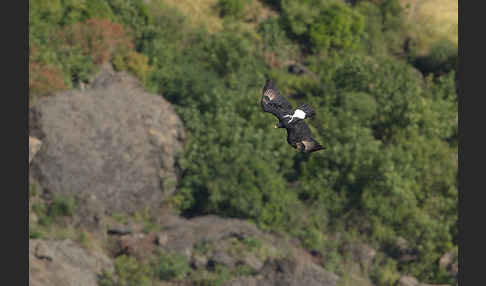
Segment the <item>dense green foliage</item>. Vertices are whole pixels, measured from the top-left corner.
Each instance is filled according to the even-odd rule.
[[[146,261],[142,262],[138,261],[133,257],[124,254],[117,257],[114,262],[114,272],[105,271],[100,275],[98,283],[103,286],[112,286],[117,285],[121,286],[138,285],[153,285],[152,281],[160,280],[161,281],[173,279],[183,279],[186,274],[191,270],[185,258],[181,254],[158,253]]]
[[[75,205],[75,201],[73,197],[69,197],[57,196],[52,201],[45,203],[37,203],[31,206],[34,212],[38,217],[38,221],[40,225],[47,226],[51,225],[53,221],[61,217],[72,216],[74,211]]]
[[[136,0],[88,1],[52,1],[30,0],[31,95],[41,95],[71,87],[88,80],[102,62],[111,61],[117,69],[131,71],[141,79],[149,90],[160,94],[173,103],[184,122],[188,137],[185,151],[177,161],[183,173],[174,201],[185,216],[215,214],[252,220],[262,228],[284,232],[300,239],[305,248],[325,253],[328,269],[338,272],[341,258],[336,245],[329,237],[336,232],[346,232],[378,249],[379,255],[369,276],[379,285],[393,285],[400,273],[411,274],[426,282],[453,283],[452,278],[437,269],[440,255],[457,247],[457,138],[456,49],[445,42],[439,42],[429,55],[418,57],[406,48],[406,32],[399,0],[358,1],[354,6],[341,1],[307,0],[262,1],[280,13],[258,22],[254,31],[245,30],[240,17],[246,1],[219,1],[219,10],[226,19],[222,30],[214,33],[187,25],[184,14],[158,0],[148,4]],[[318,116],[308,122],[315,137],[327,149],[308,155],[298,154],[285,142],[286,131],[273,128],[276,118],[260,111],[260,92],[267,77],[274,77],[283,95],[295,95],[291,103],[309,102],[316,110]],[[161,257],[157,274],[160,279],[179,278],[188,273],[183,262]],[[118,278],[145,283],[139,276],[143,269],[124,258],[119,258],[118,272],[127,274]],[[398,238],[405,239],[416,259],[400,261],[396,243]],[[297,60],[310,71],[298,75],[288,70],[285,62]]]
[[[52,198],[41,198],[40,194],[38,190],[38,185],[32,182],[29,186],[29,203],[32,212],[29,221],[29,238],[39,238],[63,236],[65,234],[53,231],[53,226],[60,225],[66,225],[66,220],[70,220],[76,210],[76,202],[74,197],[66,196],[56,196]]]
[[[244,12],[245,6],[248,2],[251,2],[248,0],[219,0],[218,2],[218,6],[220,10],[220,15],[223,17],[229,16],[233,17],[238,18],[242,16]]]
[[[333,3],[322,8],[318,17],[311,27],[309,34],[312,43],[315,48],[319,50],[334,49],[351,49],[357,46],[364,29],[364,24],[362,16],[347,6],[339,3]]]
[[[153,262],[154,273],[160,280],[181,279],[190,271],[190,267],[186,261],[185,257],[180,254],[176,254],[170,255],[161,253]]]
[[[120,255],[115,259],[114,264],[114,272],[105,272],[100,276],[98,281],[98,285],[103,286],[130,286],[135,285],[146,286],[151,285],[151,276],[153,275],[152,270],[148,264],[144,263],[140,263],[133,257],[125,255]]]
[[[29,70],[30,74],[29,83],[31,100],[38,96],[48,95],[57,91],[78,86],[80,83],[89,81],[90,76],[97,70],[98,66],[109,60],[113,62],[115,68],[127,70],[136,74],[143,80],[149,69],[146,57],[134,50],[133,38],[140,36],[141,27],[146,25],[150,20],[142,1],[125,1],[69,0],[46,1],[30,0],[29,27]]]

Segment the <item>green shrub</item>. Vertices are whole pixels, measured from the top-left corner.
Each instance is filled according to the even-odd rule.
[[[310,251],[313,250],[320,250],[323,245],[323,235],[321,231],[317,229],[309,227],[307,228],[303,228],[301,232],[298,236],[300,240],[303,247]]]
[[[334,250],[327,251],[325,252],[324,256],[324,269],[331,272],[335,273],[339,275],[343,275],[342,270],[342,258],[337,249],[332,249]]]
[[[262,243],[259,239],[251,237],[245,237],[242,241],[248,248],[250,251],[254,251],[259,249],[262,247]]]
[[[29,199],[32,198],[39,196],[39,194],[38,187],[39,187],[37,183],[29,183]]]
[[[316,51],[341,50],[352,50],[357,48],[360,40],[364,31],[364,19],[360,14],[347,5],[340,2],[336,2],[322,7],[319,14],[311,25],[308,33],[309,35],[310,41]]]
[[[360,1],[356,6],[356,10],[363,16],[365,24],[364,29],[362,36],[360,40],[360,44],[362,52],[369,55],[377,57],[384,56],[388,55],[389,51],[389,44],[385,33],[383,33],[384,26],[383,19],[383,15],[379,5],[372,2],[366,1]]]
[[[339,100],[343,102],[341,103],[344,110],[348,111],[353,114],[356,118],[366,126],[376,115],[378,108],[375,98],[371,95],[367,93],[361,92],[351,92],[347,93],[343,93]]]
[[[325,52],[334,52],[342,50],[354,50],[358,47],[365,28],[365,22],[363,16],[355,9],[346,4],[339,1],[330,1],[308,0],[304,1],[290,0],[282,1],[282,25],[287,31],[292,38],[300,42],[301,46],[304,51]]]
[[[137,285],[143,286],[147,286],[151,285],[151,275],[152,275],[150,267],[148,265],[140,263],[133,257],[122,255],[115,258],[114,264],[115,272],[110,272],[104,271],[102,275],[99,276],[98,284],[101,286],[133,286]]]
[[[414,61],[414,65],[424,74],[433,73],[437,75],[442,74],[448,73],[453,70],[456,70],[458,61],[458,49],[454,44],[447,40],[443,40],[438,42],[430,48],[430,52],[426,55],[417,57]]]
[[[371,271],[370,276],[371,280],[378,285],[395,285],[396,281],[401,277],[397,270],[396,262],[393,259],[385,258]]]
[[[237,265],[235,269],[231,272],[232,276],[240,277],[241,276],[252,276],[256,274],[258,272],[246,265]]]
[[[74,212],[75,205],[75,201],[74,198],[70,197],[62,196],[57,196],[50,205],[47,212],[48,216],[52,217],[53,218],[61,216],[72,216]]]
[[[52,224],[57,218],[65,216],[72,216],[74,212],[75,206],[75,202],[74,198],[70,197],[62,196],[55,196],[52,202],[48,203],[43,203],[43,202],[32,204],[32,210],[37,216],[39,220],[38,223],[43,226],[48,226]]]
[[[279,44],[285,39],[285,32],[280,26],[278,18],[274,17],[269,17],[261,22],[258,27],[258,31],[262,38],[264,44],[270,49],[277,49]]]
[[[308,32],[310,27],[317,17],[318,17],[320,9],[320,1],[316,0],[306,0],[302,1],[294,0],[281,0],[282,14],[283,20],[282,24],[287,31],[294,37],[298,39],[305,39],[305,37]],[[305,41],[304,44],[308,44]]]
[[[263,47],[263,52],[270,56],[269,52],[277,57],[271,59],[267,59],[268,63],[271,67],[275,66],[279,60],[286,60],[290,58],[294,58],[298,53],[298,46],[290,41],[287,37],[285,30],[282,27],[281,18],[274,17],[270,17],[260,22],[257,32],[261,36],[261,40]]]
[[[144,4],[147,2],[143,0],[110,0],[106,2],[109,6],[114,16],[113,18],[102,17],[100,18],[111,19],[115,22],[122,24],[128,34],[134,38],[134,43],[137,51],[139,51],[139,46],[144,39],[143,36],[143,32],[146,27],[152,23],[155,6],[162,6],[160,1],[153,1],[149,4]],[[95,15],[88,17],[91,18],[96,17]],[[97,3],[101,1],[93,0]]]
[[[458,98],[456,86],[456,73],[452,70],[450,73],[440,76],[430,76],[426,78],[427,89],[425,101],[426,104],[423,108],[424,116],[420,125],[422,132],[428,136],[433,137],[437,137],[447,141],[453,147],[457,147],[458,121]]]
[[[192,272],[190,278],[192,285],[199,286],[220,286],[225,282],[231,279],[233,274],[228,270],[228,268],[217,263],[211,270],[200,270]]]
[[[190,270],[191,270],[186,259],[183,255],[179,254],[170,254],[160,253],[153,263],[154,275],[159,278],[157,279],[164,280],[179,279],[183,279]]]
[[[40,96],[44,96],[52,94],[56,92],[61,91],[67,88],[62,68],[57,65],[47,63],[40,58],[39,57],[39,50],[37,46],[33,45],[30,50],[29,59],[29,93],[31,96],[31,100],[33,99],[32,95]]]
[[[32,206],[32,211],[37,215],[39,224],[42,225],[46,226],[51,224],[52,220],[52,218],[47,215],[48,211],[48,207],[46,204],[42,203],[34,203]]]
[[[37,227],[30,224],[29,225],[29,239],[34,239],[41,238],[43,237],[43,233],[39,230],[38,229]]]
[[[136,52],[132,50],[116,52],[115,51],[112,61],[115,70],[121,71],[125,70],[132,73],[143,83],[146,81],[151,71],[151,67],[148,64],[148,58],[144,55]]]
[[[225,76],[243,69],[246,65],[251,65],[253,60],[251,56],[252,54],[252,43],[247,35],[235,30],[229,28],[224,30],[217,36],[209,36],[208,40],[203,42],[203,50],[212,70],[216,71],[221,76]]]
[[[406,58],[412,51],[410,47],[406,47],[407,36],[407,32],[403,10],[399,0],[385,0],[380,3],[376,3],[368,1],[361,1],[356,5],[356,9],[364,18],[364,31],[361,38],[360,46],[364,53],[377,57],[387,56],[400,57]]]
[[[218,8],[219,8],[220,14],[222,17],[231,16],[236,18],[240,18],[244,15],[245,7],[251,0],[219,0],[217,4]]]

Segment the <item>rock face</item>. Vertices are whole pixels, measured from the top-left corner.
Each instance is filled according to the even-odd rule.
[[[327,271],[315,264],[311,263],[301,263],[294,259],[282,258],[281,259],[267,260],[260,273],[255,277],[245,277],[239,278],[226,282],[224,286],[290,286],[298,286],[302,285],[313,286],[336,286],[339,277],[333,273]]]
[[[361,243],[353,243],[355,244],[350,244],[345,246],[343,250],[350,252],[353,258],[360,263],[361,266],[365,268],[369,266],[372,262],[374,258],[376,255],[376,250],[365,244]]]
[[[192,256],[194,246],[199,243],[214,243],[221,244],[224,239],[234,237],[238,238],[253,237],[263,237],[263,233],[257,229],[257,227],[242,220],[234,219],[227,219],[211,215],[187,220],[176,216],[168,216],[164,217],[164,221],[160,222],[163,230],[158,236],[158,245],[168,251],[173,251],[178,252],[184,255],[188,258]],[[213,254],[218,257],[217,253]]]
[[[442,256],[441,257],[439,261],[439,269],[444,269],[450,273],[452,275],[457,277],[458,271],[458,255],[456,251],[453,250],[446,253]]]
[[[269,235],[265,234],[256,228],[257,227],[242,220],[223,218],[211,215],[188,219],[172,214],[162,214],[158,217],[159,221],[155,223],[159,225],[162,231],[156,232],[143,233],[139,227],[133,227],[139,231],[133,231],[122,234],[108,230],[108,233],[113,241],[112,255],[128,254],[137,257],[143,257],[154,250],[158,249],[164,252],[178,253],[184,256],[188,261],[193,260],[196,264],[204,260],[202,267],[206,267],[209,261],[222,264],[226,266],[232,266],[237,263],[239,259],[232,257],[225,252],[224,246],[227,246],[229,240],[241,240],[245,238],[259,238],[266,240],[273,238]],[[214,250],[203,254],[197,252],[195,249],[203,244],[218,246]],[[262,266],[251,257],[238,257],[255,267]]]
[[[83,91],[73,90],[45,98],[32,107],[29,114],[30,134],[42,140],[43,148],[37,155],[31,166],[32,176],[48,194],[74,196],[79,200],[77,214],[82,224],[96,223],[104,213],[124,213],[136,211],[146,207],[150,208],[157,207],[165,197],[174,191],[177,180],[174,156],[183,149],[184,132],[182,123],[169,103],[160,96],[145,92],[136,79],[125,73],[115,73],[110,66],[104,66],[91,85]]]
[[[403,276],[398,280],[397,285],[398,286],[449,286],[451,285],[443,284],[428,284],[420,283],[415,277],[411,276]]]
[[[420,283],[419,282],[415,277],[411,276],[402,276],[399,280],[397,284],[399,286],[416,286]]]
[[[47,241],[32,239],[29,242],[29,286],[58,286],[81,285],[85,286],[94,285],[98,285],[97,280],[97,275],[101,273],[104,269],[113,270],[112,262],[104,254],[97,252],[91,253],[77,245],[72,240],[54,241]]]
[[[339,277],[314,263],[311,255],[280,237],[260,231],[256,226],[242,220],[236,219],[223,218],[211,215],[191,219],[187,219],[172,215],[160,216],[160,225],[162,230],[155,235],[130,234],[122,236],[114,235],[116,248],[115,252],[124,253],[138,257],[145,256],[156,248],[166,253],[174,253],[182,254],[194,269],[212,271],[218,265],[230,271],[242,266],[252,270],[251,276],[241,277],[228,281],[222,285],[230,286],[243,285],[266,286],[296,286],[300,285],[317,286],[335,286]]]
[[[42,142],[36,138],[32,137],[29,136],[29,164],[30,164],[33,158],[38,151],[39,151],[42,144]]]

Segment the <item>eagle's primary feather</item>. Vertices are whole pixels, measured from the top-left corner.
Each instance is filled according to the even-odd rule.
[[[283,116],[291,114],[292,110],[292,106],[288,100],[285,97],[281,96],[279,91],[272,80],[268,80],[265,85],[263,89],[262,98],[261,103],[263,111],[271,113],[277,117],[280,121],[284,118]]]
[[[307,104],[302,104],[294,110],[288,100],[280,94],[280,93],[272,80],[267,80],[262,92],[261,104],[263,111],[271,113],[276,116],[279,121],[275,127],[286,128],[287,132],[287,142],[293,147],[303,152],[311,152],[323,149],[323,147],[312,137],[310,129],[304,121],[304,119],[309,118],[315,115],[315,112],[311,106]]]

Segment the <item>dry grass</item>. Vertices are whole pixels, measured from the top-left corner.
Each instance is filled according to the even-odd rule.
[[[216,6],[218,0],[164,0],[163,2],[170,6],[174,7],[181,11],[183,15],[187,16],[187,19],[190,25],[198,26],[201,25],[205,25],[209,32],[215,32],[219,31],[222,27],[222,20],[219,18],[218,13]]]
[[[411,37],[415,40],[419,53],[426,53],[435,42],[444,38],[449,40],[457,46],[458,44],[458,0],[402,0],[403,7],[410,6],[406,10]]]
[[[170,6],[177,8],[182,14],[186,16],[189,24],[193,26],[199,26],[204,25],[210,33],[219,32],[223,26],[223,19],[219,17],[219,12],[217,8],[218,0],[163,0],[164,3]],[[243,25],[243,29],[254,30],[257,23],[269,16],[278,14],[276,12],[266,7],[259,0],[252,0],[246,7]]]

